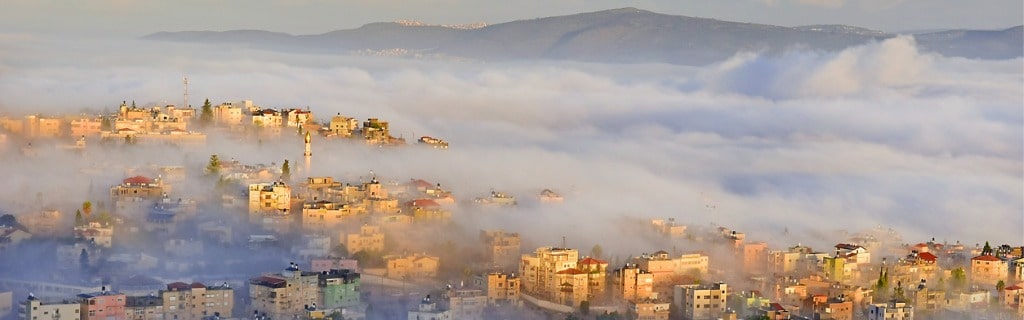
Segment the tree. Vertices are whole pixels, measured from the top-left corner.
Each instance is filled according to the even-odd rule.
[[[879,276],[874,287],[875,296],[877,300],[885,300],[884,294],[888,293],[889,284],[888,279],[887,268],[880,268]]]
[[[358,261],[359,265],[362,266],[374,268],[375,267],[381,267],[386,266],[383,259],[379,252],[362,250],[352,254],[351,258]]]
[[[208,164],[206,167],[206,171],[207,175],[211,176],[215,175],[219,175],[221,168],[221,164],[217,155],[214,154],[210,156]]]
[[[75,226],[81,226],[85,225],[85,221],[83,217],[81,209],[76,211],[75,220]]]
[[[88,251],[84,248],[83,248],[80,253],[79,260],[80,266],[83,270],[87,270],[89,266],[89,255]]]
[[[337,257],[343,257],[348,256],[348,252],[347,248],[345,244],[339,244],[333,248],[332,253],[334,255]]]
[[[893,293],[893,299],[897,301],[898,302],[905,302],[907,301],[902,284],[902,283],[898,281]]]
[[[1001,294],[1004,290],[1006,286],[1004,280],[999,280],[996,284],[996,290]]]
[[[205,126],[212,124],[213,120],[213,113],[212,106],[209,99],[205,99],[204,103],[202,107],[199,121],[200,125]]]
[[[982,251],[982,255],[991,255],[993,254],[993,250],[988,241],[986,241]]]
[[[112,131],[112,124],[108,116],[104,116],[102,117],[101,118],[101,122],[100,127],[101,131]]]
[[[592,247],[590,255],[594,258],[597,259],[602,259],[603,257],[603,249],[600,245],[596,244]]]
[[[952,270],[951,273],[951,281],[950,281],[952,288],[957,290],[962,289],[967,285],[966,273],[963,267],[959,267]]]
[[[81,210],[84,215],[85,218],[89,218],[92,212],[92,206],[93,208],[91,201],[87,201],[83,202]]]
[[[282,174],[282,179],[286,181],[290,181],[291,177],[290,167],[289,160],[285,159],[283,163],[281,168]]]
[[[581,302],[580,303],[579,309],[581,314],[585,316],[589,314],[590,308],[590,302],[587,300],[585,300]]]

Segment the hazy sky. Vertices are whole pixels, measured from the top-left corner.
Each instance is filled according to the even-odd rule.
[[[502,22],[631,6],[662,13],[789,26],[812,24],[848,24],[889,31],[899,31],[941,28],[971,28],[988,29],[1003,28],[1022,24],[1024,9],[1020,0],[729,0],[704,1],[682,0],[522,0],[518,1],[486,0],[346,0],[333,1],[313,0],[181,0],[177,1],[121,0],[66,1],[62,0],[0,0],[0,30],[7,32],[138,36],[157,31],[256,29],[302,34],[322,33],[333,30],[356,27],[371,22],[411,19],[432,23]]]

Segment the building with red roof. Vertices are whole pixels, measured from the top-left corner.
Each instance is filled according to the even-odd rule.
[[[159,179],[154,179],[140,175],[123,179],[121,184],[114,186],[110,189],[111,198],[116,201],[120,200],[143,199],[161,199],[165,194],[165,187]]]
[[[1010,272],[1009,262],[992,255],[984,254],[971,258],[971,271],[970,275],[972,284],[981,285],[994,285],[999,281],[1008,281]]]
[[[918,259],[927,263],[936,263],[938,259],[939,258],[935,255],[929,252],[922,252],[918,254]]]
[[[249,293],[250,305],[249,314],[257,314],[275,319],[292,319],[302,317],[307,313],[306,306],[312,306],[321,300],[319,282],[319,275],[322,273],[302,271],[297,264],[292,263],[280,273],[262,275],[249,280]]]
[[[523,291],[556,303],[572,306],[578,306],[581,301],[588,301],[593,303],[604,296],[607,271],[607,262],[594,258],[585,257],[579,260],[578,250],[565,248],[540,247],[536,250],[534,255],[523,255],[519,266],[522,279]]]

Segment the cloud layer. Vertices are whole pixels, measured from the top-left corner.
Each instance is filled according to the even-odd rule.
[[[567,193],[567,203],[553,208],[527,203],[517,210],[479,213],[467,218],[473,226],[513,228],[545,244],[557,243],[563,234],[582,247],[605,241],[610,234],[631,235],[619,222],[625,217],[669,217],[693,225],[721,224],[745,231],[762,240],[778,238],[785,229],[806,243],[844,240],[811,238],[825,230],[892,227],[913,241],[934,237],[948,241],[1018,243],[1024,226],[1024,188],[1022,184],[1022,60],[982,61],[946,58],[919,53],[911,38],[899,38],[832,53],[794,51],[777,57],[745,53],[713,66],[698,68],[663,65],[609,65],[545,62],[508,64],[435,62],[288,54],[163,43],[103,43],[96,47],[71,41],[2,36],[0,46],[15,54],[0,56],[0,110],[7,113],[114,109],[123,99],[140,103],[180,104],[182,75],[189,75],[193,105],[207,96],[215,103],[248,99],[266,107],[311,107],[320,120],[337,113],[360,118],[378,117],[390,121],[396,135],[446,138],[453,147],[444,153],[416,148],[378,150],[340,143],[318,142],[313,174],[356,177],[372,170],[393,179],[424,178],[450,186],[464,199],[496,189],[529,198],[545,187]],[[266,164],[302,154],[299,143],[244,146],[215,143],[182,157],[198,163],[212,152]],[[51,175],[38,164],[10,162],[3,171]],[[133,162],[180,158],[140,154]],[[647,248],[624,247],[611,249],[620,253]]]

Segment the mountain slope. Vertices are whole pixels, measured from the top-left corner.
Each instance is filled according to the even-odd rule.
[[[807,26],[794,28],[661,14],[634,8],[624,8],[603,11],[508,22],[475,29],[460,29],[437,26],[413,26],[396,23],[371,23],[355,29],[333,31],[324,34],[295,36],[263,31],[196,32],[154,33],[143,38],[149,40],[243,44],[266,49],[308,52],[346,53],[363,50],[378,51],[400,48],[418,54],[453,56],[485,60],[549,59],[625,63],[656,62],[691,65],[702,65],[726,59],[742,51],[776,53],[796,48],[832,51],[894,36],[887,33],[852,26],[830,25]],[[1021,38],[1011,39],[1015,29],[1011,28],[998,35],[963,33],[926,35],[927,48],[944,54],[970,56],[974,53],[960,48],[991,48],[984,57],[999,58],[1021,54],[1011,46],[1015,43],[1020,48]]]
[[[1021,41],[1024,37],[1024,26],[1018,26],[1006,29],[992,31],[986,30],[953,30],[920,34],[915,35],[915,38],[921,46],[927,50],[939,53],[943,55],[982,59],[1006,59],[1024,56],[1024,46]]]

